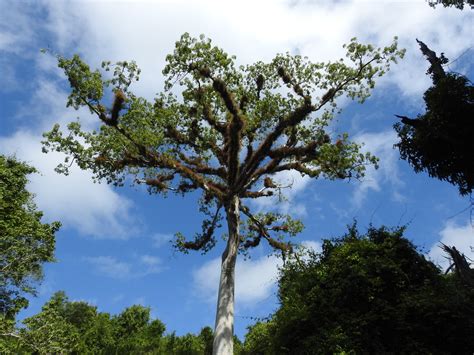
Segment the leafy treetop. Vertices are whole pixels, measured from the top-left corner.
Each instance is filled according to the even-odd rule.
[[[370,227],[365,235],[359,234],[354,224],[343,237],[324,241],[321,253],[310,253],[307,258],[292,258],[283,268],[279,282],[279,308],[266,322],[259,322],[250,328],[245,338],[243,354],[380,353],[449,353],[468,354],[474,347],[474,340],[471,335],[474,330],[473,289],[454,273],[446,275],[430,261],[408,240],[403,236],[404,228],[391,229]]]
[[[361,102],[367,98],[376,78],[388,70],[391,62],[403,56],[404,50],[397,50],[397,42],[382,49],[357,43],[355,39],[345,46],[348,60],[314,64],[305,57],[279,54],[269,63],[258,62],[254,64],[236,67],[234,59],[202,35],[198,40],[185,33],[176,44],[174,52],[167,56],[167,64],[164,69],[165,89],[151,102],[134,94],[130,87],[133,81],[138,80],[140,71],[134,62],[103,63],[104,72],[113,71],[113,76],[107,80],[99,70],[93,71],[76,55],[69,59],[59,56],[59,65],[67,74],[72,90],[67,104],[77,109],[83,105],[100,118],[102,124],[98,130],[84,131],[78,121],[68,124],[69,133],[65,136],[58,125],[44,135],[43,149],[64,152],[69,156],[56,170],[66,174],[73,161],[82,168],[91,170],[97,180],[105,179],[109,183],[122,186],[130,175],[134,184],[146,184],[150,193],[186,193],[198,189],[202,191],[201,210],[209,216],[203,223],[203,231],[190,241],[178,234],[176,246],[183,251],[191,249],[206,251],[215,245],[214,231],[219,225],[221,208],[226,209],[232,197],[241,200],[240,212],[246,216],[248,235],[240,237],[240,248],[244,250],[258,245],[263,238],[274,248],[286,251],[292,248],[281,240],[284,235],[297,233],[303,227],[298,222],[279,214],[253,215],[245,201],[249,199],[270,196],[277,192],[279,187],[270,177],[281,171],[294,170],[314,178],[321,176],[331,179],[363,176],[365,164],[377,162],[373,156],[360,154],[358,145],[349,141],[346,134],[332,140],[325,131],[337,109],[336,99],[344,94]],[[103,101],[107,88],[111,88],[115,97],[110,109]],[[177,84],[181,91],[181,98],[175,94]]]
[[[415,119],[404,116],[398,116],[402,121],[394,126],[401,141],[396,145],[400,151],[401,157],[409,162],[416,172],[426,171],[429,175],[457,186],[461,195],[465,195],[471,193],[474,187],[474,167],[472,155],[474,151],[474,87],[466,76],[444,71],[443,65],[449,62],[442,52],[439,57],[422,42],[417,40],[423,53],[429,62],[430,66],[427,73],[431,76],[433,84],[424,94],[424,100],[426,104],[426,112]]]
[[[474,0],[428,0],[428,2],[431,7],[435,7],[440,4],[441,4],[445,7],[451,7],[453,6],[461,10],[464,9],[464,5],[469,5],[472,10],[474,7]]]
[[[59,221],[48,224],[40,222],[44,213],[37,210],[33,200],[33,195],[25,188],[28,182],[27,175],[36,172],[36,169],[22,162],[0,155],[0,282],[0,321],[13,318],[20,309],[27,306],[28,302],[24,295],[26,293],[35,294],[34,282],[42,279],[42,263],[54,261],[55,235],[60,226]]]

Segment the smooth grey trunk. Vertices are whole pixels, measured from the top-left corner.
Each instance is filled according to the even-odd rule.
[[[234,314],[235,267],[239,243],[239,213],[240,203],[239,198],[236,196],[231,199],[228,205],[225,205],[229,236],[226,249],[222,255],[221,271],[218,295],[214,340],[213,343],[213,355],[233,355]]]

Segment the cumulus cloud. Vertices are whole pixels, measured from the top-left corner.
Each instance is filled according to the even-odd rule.
[[[79,2],[42,1],[35,5],[11,2],[8,11],[0,14],[0,51],[11,56],[33,57],[38,69],[38,75],[27,79],[38,87],[36,100],[43,105],[24,105],[39,110],[28,123],[29,129],[17,121],[19,131],[1,139],[2,153],[24,151],[16,142],[30,147],[24,158],[41,167],[52,167],[53,154],[46,157],[29,143],[39,138],[39,133],[51,126],[51,122],[68,122],[73,113],[64,110],[65,93],[58,89],[63,83],[58,81],[57,70],[53,76],[54,61],[38,55],[39,48],[51,45],[53,50],[65,54],[79,51],[92,66],[98,66],[102,59],[123,60],[135,59],[142,68],[142,79],[136,86],[137,94],[150,98],[162,88],[163,80],[161,72],[166,54],[172,51],[174,43],[186,30],[195,36],[203,32],[230,53],[238,56],[239,63],[249,63],[259,60],[269,60],[278,52],[288,51],[305,55],[316,61],[337,59],[345,53],[340,46],[354,36],[377,45],[387,45],[396,34],[400,37],[400,45],[408,49],[406,59],[396,66],[382,84],[395,84],[404,95],[421,95],[429,84],[424,68],[428,65],[417,48],[415,37],[422,39],[436,50],[445,52],[448,57],[454,58],[471,46],[472,12],[453,9],[431,9],[424,0],[400,1],[263,1],[216,2],[211,0],[189,1],[180,0],[171,2],[113,2],[109,1]],[[131,209],[131,203],[103,184],[92,187],[87,173],[73,171],[75,189],[71,189],[73,176],[63,181],[42,169],[44,180],[36,185],[41,203],[68,223],[87,234],[104,235],[104,225],[112,225],[112,234],[123,237],[129,223],[124,223]],[[390,182],[394,187],[399,186],[396,167],[390,149],[394,136],[386,132],[361,135],[360,139],[373,146],[367,148],[381,157],[382,168],[377,172],[369,170],[365,183],[357,188],[353,200],[355,204],[361,204],[369,190],[379,191],[382,180]],[[283,182],[293,181],[293,187],[288,193],[288,201],[280,205],[281,211],[305,215],[305,205],[295,201],[295,196],[307,186],[309,179],[300,177],[299,173],[290,171],[279,176]],[[17,75],[8,70],[3,77],[13,84]],[[81,119],[88,125],[93,125],[89,115],[80,111]],[[262,207],[273,205],[275,200],[262,200]],[[18,111],[18,117],[26,118],[26,112]],[[70,202],[82,196],[79,205]]]
[[[99,256],[95,257],[88,257],[84,259],[95,267],[97,272],[104,275],[112,278],[116,278],[125,279],[131,277],[132,274],[131,269],[131,264],[117,260],[116,258],[109,256]]]
[[[256,259],[246,259],[248,260],[238,259],[236,267],[236,278],[235,295],[237,303],[245,307],[249,307],[260,301],[266,299],[271,293],[278,276],[278,269],[282,264],[281,259],[274,256],[264,257]],[[193,273],[194,285],[199,294],[207,301],[214,303],[217,298],[221,264],[221,258],[216,258],[207,262],[199,268]]]
[[[431,259],[445,271],[449,266],[449,260],[445,257],[447,256],[440,247],[440,242],[448,246],[454,246],[469,259],[474,260],[474,228],[469,222],[465,225],[459,225],[450,222],[446,224],[439,234],[441,238],[437,243],[433,244],[428,254]]]
[[[319,253],[322,251],[322,244],[319,242],[311,240],[304,240],[306,241],[302,241],[301,244],[304,248],[311,250],[312,252]]]
[[[398,152],[392,147],[397,141],[396,131],[391,130],[373,133],[363,133],[356,136],[354,140],[359,143],[364,143],[362,151],[371,153],[379,158],[379,169],[375,169],[372,165],[367,168],[365,176],[362,181],[356,183],[352,198],[352,202],[356,207],[360,207],[365,200],[370,190],[376,191],[380,191],[382,182],[387,184],[393,189],[392,198],[399,200],[404,199],[398,190],[403,184],[400,175],[398,164]]]
[[[138,233],[132,211],[133,206],[131,201],[115,192],[112,187],[105,184],[97,184],[92,182],[92,174],[73,165],[69,176],[59,175],[53,169],[64,160],[64,155],[57,153],[43,154],[41,148],[42,132],[50,130],[55,122],[59,123],[63,126],[74,119],[74,114],[79,114],[82,118],[81,122],[86,129],[94,126],[94,119],[85,109],[75,113],[65,108],[67,93],[60,89],[55,79],[49,80],[42,76],[33,82],[34,88],[33,93],[16,112],[13,118],[17,131],[8,136],[0,136],[0,154],[13,155],[38,169],[40,174],[31,174],[29,188],[36,196],[35,200],[39,208],[45,212],[45,217],[49,220],[59,220],[67,227],[75,228],[82,234],[100,238],[125,239]],[[44,68],[50,68],[49,60],[41,60]]]
[[[95,267],[96,272],[107,277],[118,279],[126,279],[143,277],[151,274],[155,274],[162,271],[161,263],[161,259],[157,257],[144,254],[146,255],[138,255],[131,261],[123,261],[111,256],[106,256],[86,257],[84,260]]]
[[[1,12],[0,13],[0,52],[17,54],[21,53],[24,54],[25,49],[34,42],[38,35],[38,23],[35,21],[30,21],[29,17],[34,15],[38,7],[36,6],[26,6],[17,2],[8,3],[8,11],[6,11],[6,4],[4,4]]]
[[[471,45],[472,14],[468,11],[459,11],[455,9],[431,9],[424,0],[401,1],[300,1],[294,2],[265,0],[257,2],[248,0],[233,3],[202,0],[197,2],[192,1],[116,3],[112,6],[108,1],[79,3],[45,2],[49,15],[48,27],[63,47],[73,44],[92,61],[96,63],[103,59],[135,59],[145,69],[139,92],[150,95],[156,92],[159,73],[162,68],[165,56],[182,33],[187,31],[194,35],[205,33],[231,53],[238,55],[240,61],[246,63],[261,59],[268,60],[277,52],[296,51],[316,60],[336,59],[345,53],[340,46],[354,36],[377,45],[387,45],[395,35],[399,36],[401,45],[408,49],[407,58],[392,74],[389,81],[394,83],[407,95],[422,93],[429,82],[420,66],[426,65],[415,43],[416,37],[436,46],[453,58],[461,53]],[[147,37],[146,33],[152,33],[157,35]]]
[[[42,154],[40,141],[41,137],[31,132],[19,131],[10,137],[0,137],[0,150],[1,154],[13,155],[37,168],[40,173],[29,176],[30,182],[28,189],[35,194],[35,200],[39,208],[45,212],[45,217],[49,220],[60,220],[65,226],[77,229],[80,233],[100,238],[122,239],[127,238],[139,232],[132,227],[134,219],[131,215],[132,203],[127,199],[117,194],[111,187],[104,184],[96,184],[92,182],[92,177],[90,173],[74,167],[69,176],[60,175],[53,171],[55,167],[64,157],[58,153]]]
[[[282,265],[282,259],[273,255],[258,258],[246,259],[238,259],[236,266],[236,287],[235,285],[236,302],[245,307],[250,307],[263,300],[269,297],[277,282],[279,269]],[[216,302],[218,289],[221,265],[221,258],[215,258],[205,263],[193,273],[194,286],[202,298],[212,303]],[[322,247],[320,242],[309,240],[305,240],[300,243],[304,248],[313,250],[315,252],[320,252]]]
[[[282,213],[290,213],[297,216],[302,216],[306,215],[306,208],[304,204],[295,201],[299,193],[307,187],[311,180],[311,178],[307,176],[302,176],[297,170],[289,170],[276,173],[271,177],[275,184],[282,187],[279,192],[277,190],[274,196],[256,199],[251,201],[254,206],[259,210],[276,210]]]

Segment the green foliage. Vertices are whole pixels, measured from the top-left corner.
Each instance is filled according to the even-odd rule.
[[[55,235],[60,226],[59,221],[48,224],[41,222],[43,213],[37,209],[33,201],[33,195],[25,188],[28,182],[27,175],[36,172],[35,169],[17,160],[0,155],[0,288],[0,323],[6,324],[7,320],[12,320],[20,309],[29,305],[24,294],[35,294],[34,283],[42,280],[42,263],[54,261]]]
[[[25,328],[20,329],[21,342],[26,349],[42,354],[57,353],[70,353],[79,349],[79,331],[64,315],[67,299],[63,292],[58,292],[42,307],[42,311],[38,314],[24,320]]]
[[[202,224],[203,232],[197,234],[193,241],[187,241],[183,235],[177,234],[176,245],[179,250],[200,250],[206,252],[216,244],[214,233],[220,219],[221,206],[226,206],[233,196],[239,198],[249,224],[261,231],[256,238],[265,239],[278,250],[285,245],[279,241],[273,243],[269,227],[262,224],[243,203],[244,199],[270,196],[279,190],[274,184],[262,190],[257,185],[278,172],[293,169],[315,178],[320,176],[332,179],[363,176],[366,164],[376,164],[377,159],[369,154],[360,154],[359,145],[350,141],[345,133],[332,142],[325,131],[337,109],[336,99],[344,94],[362,102],[368,97],[376,78],[384,74],[392,63],[404,56],[404,50],[397,50],[397,40],[383,49],[357,43],[355,37],[345,46],[348,59],[325,63],[313,63],[306,57],[279,54],[269,63],[258,62],[251,65],[236,67],[234,59],[202,35],[198,40],[185,33],[176,44],[174,52],[166,57],[167,63],[164,69],[165,87],[152,103],[133,94],[130,84],[139,78],[139,70],[134,62],[102,63],[103,71],[93,70],[76,55],[70,59],[58,56],[59,67],[63,69],[72,87],[67,104],[77,109],[82,105],[98,116],[103,125],[98,130],[84,131],[79,121],[68,124],[69,133],[64,134],[58,125],[44,135],[43,150],[64,152],[67,156],[65,162],[57,167],[57,171],[66,174],[73,161],[83,169],[92,171],[96,180],[121,185],[126,181],[147,186],[150,193],[166,193],[170,191],[180,194],[199,189],[203,192],[204,213],[208,216]],[[108,88],[115,93],[115,101],[109,109],[101,102]],[[249,246],[257,244],[251,236]],[[174,92],[180,92],[180,99]]]
[[[472,307],[474,296],[471,290],[462,287],[461,283],[452,275],[442,275],[439,269],[429,261],[403,236],[403,228],[393,230],[369,228],[367,235],[359,235],[354,225],[343,238],[324,241],[322,254],[310,254],[309,258],[290,261],[283,270],[279,285],[278,294],[281,306],[269,322],[253,325],[246,336],[245,347],[247,353],[268,354],[387,353],[471,353],[474,348],[474,343],[471,335],[474,330],[474,311]]]
[[[415,119],[410,119],[402,116],[402,123],[398,123],[394,126],[401,141],[395,145],[399,148],[402,159],[407,160],[416,172],[426,171],[429,175],[457,186],[461,195],[470,194],[474,188],[474,164],[472,164],[472,152],[474,152],[474,86],[466,77],[453,73],[445,73],[441,65],[448,61],[443,55],[439,58],[420,41],[421,49],[431,63],[428,73],[432,75],[433,85],[424,93],[424,99],[426,106],[426,112]]]
[[[233,275],[238,251],[245,252],[266,240],[273,249],[281,252],[283,257],[292,251],[291,242],[284,240],[302,229],[302,224],[285,217],[268,214],[254,215],[248,206],[248,199],[272,196],[282,188],[270,178],[278,173],[291,170],[316,178],[340,179],[363,176],[366,164],[376,164],[377,159],[368,153],[362,155],[359,145],[348,140],[345,133],[332,142],[326,130],[337,109],[336,99],[343,95],[362,102],[368,97],[377,77],[382,76],[397,59],[403,57],[405,50],[398,50],[396,37],[390,46],[379,48],[358,43],[354,37],[346,47],[346,60],[324,63],[313,63],[307,58],[281,53],[268,63],[261,62],[236,68],[234,56],[230,56],[203,36],[196,40],[186,33],[176,43],[174,52],[166,57],[164,90],[151,102],[133,94],[129,85],[138,78],[139,70],[134,62],[118,62],[111,78],[105,79],[98,70],[94,71],[76,55],[71,59],[58,57],[59,67],[63,69],[72,87],[67,104],[75,108],[86,107],[97,116],[102,124],[98,130],[84,131],[78,120],[67,125],[69,133],[64,134],[58,125],[44,135],[43,152],[54,151],[66,153],[66,160],[55,169],[67,175],[72,162],[93,173],[94,179],[120,186],[126,181],[147,186],[150,193],[165,194],[170,191],[180,194],[201,190],[200,209],[206,216],[202,224],[202,231],[191,240],[177,232],[175,246],[179,251],[199,250],[205,254],[217,244],[215,233],[220,226],[221,212],[225,213],[229,230],[222,268]],[[233,314],[224,316],[225,306],[218,306],[216,328],[228,335],[215,337],[223,348],[232,349]],[[229,282],[221,283],[219,293],[230,295],[218,298],[233,305],[234,280],[232,275]],[[102,102],[105,90],[110,87],[114,95],[113,105],[108,109]],[[189,353],[195,350],[194,340],[182,338]],[[241,221],[246,223],[246,235],[238,232]],[[104,62],[102,68],[110,72],[111,62]]]
[[[258,322],[253,325],[248,327],[248,332],[245,337],[245,341],[243,346],[242,355],[262,355],[273,354],[273,339],[274,337],[272,333],[273,332],[272,328],[273,324],[271,320],[267,322]]]
[[[165,335],[165,325],[158,319],[151,319],[149,308],[138,305],[134,305],[125,309],[117,315],[111,317],[108,313],[98,312],[96,307],[81,301],[69,301],[64,292],[56,292],[42,308],[41,312],[23,321],[24,327],[15,330],[12,323],[9,337],[0,338],[0,349],[2,354],[46,354],[57,353],[86,354],[140,354],[173,355],[212,355],[213,333],[211,327],[204,327],[197,336],[189,333],[182,336],[177,336],[173,333]],[[239,350],[240,342],[236,337],[236,354]]]
[[[474,7],[474,0],[428,0],[428,2],[431,7],[435,7],[440,4],[441,4],[445,7],[453,7],[453,6],[461,10],[464,9],[464,5],[469,5],[472,10]]]
[[[129,353],[152,352],[153,349],[158,349],[160,344],[161,338],[165,330],[164,324],[158,320],[150,321],[150,309],[139,305],[135,305],[128,308],[112,319],[115,329],[116,348],[118,353]]]

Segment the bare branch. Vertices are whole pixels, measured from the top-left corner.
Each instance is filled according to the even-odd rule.
[[[447,75],[446,74],[442,66],[443,63],[442,58],[444,57],[442,53],[441,58],[437,57],[436,53],[429,48],[425,43],[416,39],[420,47],[421,52],[426,56],[431,65],[430,69],[434,76],[435,81],[445,77]]]
[[[273,191],[269,190],[265,191],[247,191],[243,192],[240,196],[242,198],[254,198],[265,197],[269,197],[274,195]]]

